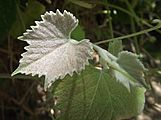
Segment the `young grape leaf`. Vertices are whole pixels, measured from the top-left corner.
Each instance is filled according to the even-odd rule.
[[[71,77],[67,76],[61,81],[54,82],[53,89],[54,96],[58,98],[56,106],[53,108],[56,108],[55,112],[57,120],[116,120],[127,119],[131,117],[135,116],[140,113],[143,109],[145,100],[144,94],[145,92],[145,88],[141,87],[132,86],[131,88],[131,92],[128,91],[123,85],[116,81],[115,77],[111,76],[109,71],[107,70],[98,70],[93,67],[94,66],[88,66],[79,76],[75,74]]]
[[[91,50],[92,50],[90,41],[86,39],[85,39],[79,42],[70,38],[70,35],[73,30],[77,25],[78,21],[70,12],[64,11],[63,14],[58,10],[57,9],[56,13],[51,12],[47,12],[43,15],[40,17],[42,17],[42,21],[38,22],[36,20],[36,26],[31,26],[32,30],[27,30],[27,32],[23,34],[24,35],[18,38],[21,40],[25,41],[30,45],[24,48],[28,51],[24,53],[23,52],[19,67],[11,74],[14,75],[18,73],[32,74],[33,76],[38,74],[39,77],[43,75],[45,75],[45,86],[44,84],[45,89],[50,86],[50,84],[60,77],[61,79],[65,77],[66,73],[72,76],[73,72],[77,72],[78,73],[83,69],[84,69],[86,64],[88,64],[88,59],[92,58],[91,57]]]
[[[144,78],[144,73],[145,69],[143,65],[135,54],[131,53],[132,52],[123,51],[118,54],[118,58],[112,55],[112,54],[96,45],[94,45],[94,49],[99,53],[101,60],[102,58],[101,64],[102,64],[104,68],[109,68],[113,75],[115,76],[116,80],[123,84],[130,92],[130,86],[143,86],[147,88],[147,85]]]
[[[123,50],[122,41],[123,40],[117,40],[109,42],[109,44],[108,51],[112,54],[117,57],[119,52],[121,52]]]
[[[120,66],[125,70],[135,79],[141,84],[145,87],[147,87],[147,85],[144,78],[144,72],[147,70],[138,58],[138,56],[137,55],[127,51],[123,51],[118,54],[117,64],[118,62]]]

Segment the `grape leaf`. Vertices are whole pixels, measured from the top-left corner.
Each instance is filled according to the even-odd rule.
[[[143,109],[145,100],[144,94],[145,90],[145,88],[141,87],[132,86],[131,91],[130,93],[123,85],[116,81],[115,77],[111,76],[109,71],[107,70],[98,70],[93,67],[94,66],[88,66],[79,76],[75,74],[74,73],[73,77],[66,76],[62,81],[58,81],[54,83],[53,90],[54,96],[58,98],[56,106],[54,107],[60,114],[56,113],[57,117],[57,120],[115,120],[126,119],[135,116],[140,113]]]
[[[138,58],[138,56],[137,55],[127,51],[123,51],[118,54],[117,64],[118,62],[120,66],[125,70],[135,79],[141,84],[145,87],[147,87],[147,85],[144,78],[144,72],[147,70]]]
[[[43,75],[45,75],[45,86],[44,84],[45,89],[50,86],[50,84],[60,77],[61,79],[65,77],[66,74],[72,75],[74,71],[78,73],[88,64],[88,59],[92,58],[91,57],[91,53],[92,49],[91,44],[89,40],[85,39],[79,42],[70,38],[70,35],[73,30],[77,25],[78,21],[70,12],[64,11],[63,14],[58,10],[57,9],[56,13],[51,12],[47,12],[43,15],[40,17],[42,17],[42,21],[38,22],[37,20],[36,22],[36,26],[31,26],[32,30],[27,30],[27,32],[23,34],[24,35],[18,38],[21,40],[25,41],[30,45],[24,48],[28,51],[24,53],[23,52],[19,67],[11,74],[14,75],[18,73],[32,74],[33,76],[38,74],[39,77]]]
[[[80,25],[78,25],[71,34],[71,38],[79,41],[85,38],[85,31],[84,31],[82,26]]]
[[[28,0],[26,4],[27,4],[27,7],[23,10],[21,9],[22,5],[20,4],[17,5],[17,12],[18,10],[16,17],[16,19],[10,31],[11,36],[14,38],[16,38],[23,33],[26,29],[27,28],[31,25],[35,23],[34,22],[35,20],[39,20],[40,19],[40,15],[44,13],[45,11],[45,6],[36,0]]]
[[[146,69],[145,69],[143,65],[135,54],[131,53],[132,52],[123,51],[118,54],[118,57],[113,56],[112,54],[96,45],[94,45],[94,49],[99,53],[101,61],[100,61],[104,68],[106,68],[110,69],[110,70],[115,77],[117,81],[119,81],[121,83],[130,91],[130,86],[144,86],[145,88],[149,88],[148,87],[145,81],[144,76],[143,76]]]
[[[109,46],[108,51],[112,54],[117,57],[119,52],[121,52],[123,50],[122,41],[123,40],[117,40],[109,42]]]

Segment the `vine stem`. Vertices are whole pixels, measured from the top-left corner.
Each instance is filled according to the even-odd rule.
[[[110,42],[111,41],[117,40],[121,40],[132,37],[136,36],[150,32],[158,29],[161,27],[161,23],[157,23],[159,24],[151,28],[140,31],[135,33],[122,36],[115,38],[110,39],[101,41],[94,43],[97,45]]]

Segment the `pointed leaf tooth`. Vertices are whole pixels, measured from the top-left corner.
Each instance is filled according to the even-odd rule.
[[[25,46],[24,48],[25,50],[29,50],[29,46]],[[21,55],[23,55],[22,53]]]
[[[23,37],[29,34],[26,32],[22,34],[24,35],[21,37],[25,38]]]
[[[45,16],[49,16],[51,14],[47,11],[44,15]]]
[[[16,39],[23,40],[23,36],[20,36]]]
[[[65,10],[64,9],[63,15],[67,14],[68,12]]]
[[[40,21],[35,21],[35,23],[38,27],[40,22]]]
[[[28,32],[28,33],[32,31],[32,30],[27,29],[26,31]]]
[[[60,16],[63,17],[63,15],[59,10],[58,8],[56,11],[56,16],[57,14],[60,18]]]
[[[43,76],[42,74],[38,74],[38,76],[39,78]]]
[[[53,11],[49,11],[50,14],[52,15],[56,15]]]

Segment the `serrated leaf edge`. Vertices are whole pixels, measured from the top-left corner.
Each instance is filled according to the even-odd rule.
[[[70,39],[71,33],[77,26],[79,22],[79,21],[72,13],[68,12],[65,10],[64,10],[62,14],[59,10],[60,9],[57,9],[55,14],[53,11],[49,11],[48,13],[48,11],[44,13],[46,14],[42,15],[41,16],[42,21],[35,21],[36,26],[35,24],[35,26],[31,26],[30,25],[31,29],[27,29],[26,32],[23,33],[23,35],[18,37],[17,39],[24,41],[28,42],[22,38],[25,38],[23,37],[29,34],[31,33],[29,32],[35,31],[35,29],[39,28],[40,25],[38,24],[46,22],[45,18],[43,17],[47,15],[48,15],[52,16],[50,15],[61,15],[59,16],[64,17],[65,14],[67,14],[71,16],[75,21],[76,24],[75,25],[71,30],[69,34],[67,34],[69,35],[63,38]],[[59,32],[61,33],[60,30]]]

